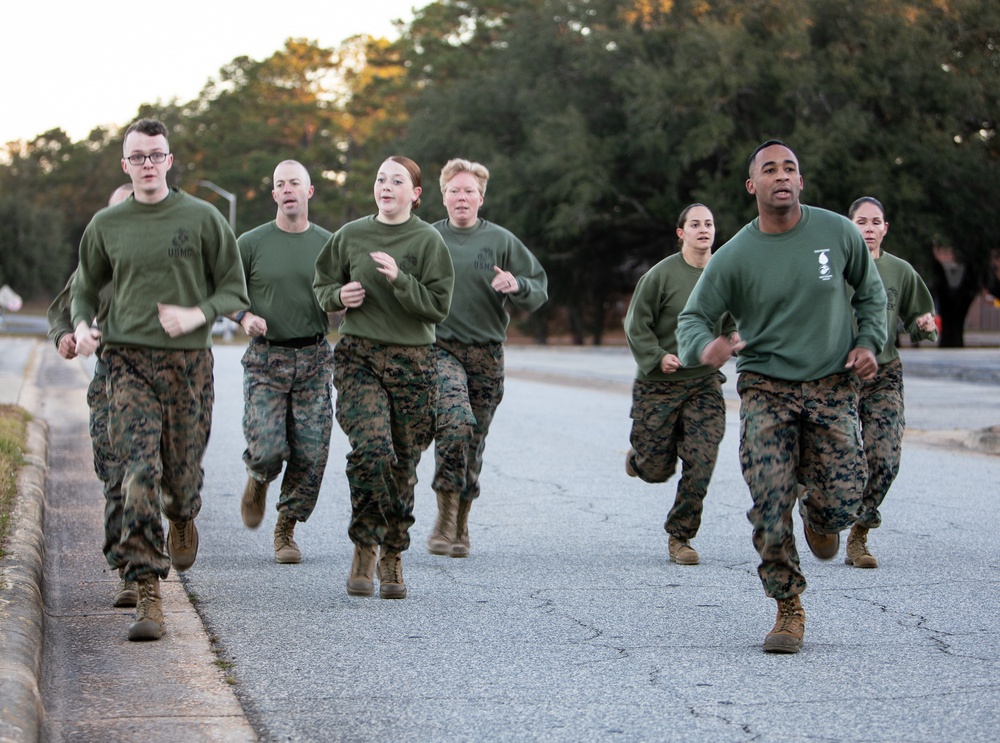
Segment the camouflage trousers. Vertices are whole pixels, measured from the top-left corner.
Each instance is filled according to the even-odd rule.
[[[109,432],[112,444],[124,468],[122,488],[124,499],[121,539],[114,553],[114,563],[125,566],[125,578],[130,581],[154,574],[164,579],[169,573],[170,561],[166,552],[161,513],[171,521],[188,520],[196,517],[201,507],[202,463],[209,436],[214,399],[213,356],[210,350],[171,350],[131,347],[111,347],[102,352],[108,367],[108,392],[111,403]]]
[[[307,521],[315,507],[327,463],[332,426],[331,349],[324,337],[317,344],[303,348],[282,347],[262,342],[251,342],[242,358],[244,370],[244,405],[243,430],[247,445],[243,457],[249,476],[261,482],[272,482],[286,464],[276,509],[299,522]]]
[[[737,387],[741,398],[741,428],[740,461],[754,503],[747,516],[753,527],[753,543],[762,560],[757,570],[767,595],[772,598],[787,598],[801,593],[807,585],[800,568],[793,528],[793,512],[797,499],[801,498],[800,514],[816,533],[836,533],[854,523],[868,477],[857,410],[859,379],[852,373],[836,374],[811,382],[789,382],[750,372],[740,374]]]
[[[486,436],[504,392],[504,352],[502,343],[469,344],[438,340],[434,348],[439,393],[435,439],[435,474],[432,487],[437,492],[457,494],[460,500],[473,501],[480,493],[479,478],[482,470]]]
[[[414,522],[413,513],[416,467],[421,453],[433,440],[437,399],[436,367],[430,346],[401,346],[384,344],[353,336],[344,336],[334,348],[334,383],[337,390],[336,419],[349,440],[351,450],[347,457],[346,473],[351,492],[352,512],[348,533],[353,543],[364,545],[382,545],[387,550],[402,551],[409,547],[409,529]]]
[[[902,364],[898,358],[880,367],[874,379],[862,383],[859,404],[859,411],[868,469],[868,483],[865,490],[857,524],[867,528],[877,528],[881,523],[881,515],[878,510],[898,473],[901,455],[901,447],[905,424]]]
[[[632,465],[639,478],[650,483],[663,483],[675,474],[678,457],[683,465],[673,505],[663,528],[676,538],[690,540],[696,535],[701,523],[703,504],[717,459],[719,446],[725,431],[726,408],[722,390],[723,374],[715,373],[697,378],[672,381],[634,380],[631,412],[632,424],[630,443],[634,452]]]
[[[124,504],[122,493],[123,466],[112,448],[109,430],[110,400],[107,391],[107,371],[104,363],[98,359],[97,370],[88,387],[87,398],[89,409],[89,431],[91,438],[95,473],[102,483],[105,501],[103,554],[112,568],[124,567],[118,563],[117,547],[121,539],[123,508]]]

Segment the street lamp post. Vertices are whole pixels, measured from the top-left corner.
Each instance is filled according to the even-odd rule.
[[[229,202],[229,224],[235,233],[236,228],[236,203],[237,199],[236,195],[226,190],[207,180],[197,180],[196,185],[205,187],[213,191],[224,198]]]

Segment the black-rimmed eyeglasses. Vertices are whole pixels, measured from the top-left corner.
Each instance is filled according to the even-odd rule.
[[[129,155],[126,159],[131,165],[140,166],[144,164],[147,158],[154,164],[161,164],[165,162],[169,154],[170,153],[155,152],[147,155],[137,154]]]

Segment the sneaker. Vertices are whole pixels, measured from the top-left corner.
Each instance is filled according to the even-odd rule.
[[[259,481],[249,476],[241,500],[241,517],[246,527],[253,529],[257,528],[263,520],[268,483]]]
[[[293,534],[296,522],[293,518],[287,516],[280,511],[274,532],[275,561],[282,564],[296,564],[301,562],[301,552],[293,538]]]
[[[798,653],[802,647],[804,634],[805,620],[805,614],[798,595],[783,599],[777,599],[778,608],[776,622],[772,630],[765,638],[763,648],[765,652],[788,654]]]
[[[163,633],[164,620],[159,589],[159,578],[155,576],[147,576],[138,580],[138,596],[136,616],[136,621],[129,627],[128,636],[129,641],[142,641],[159,640]]]
[[[671,561],[681,565],[695,565],[699,563],[699,554],[689,545],[689,540],[683,539],[682,540],[670,534],[668,546],[669,556]]]
[[[117,608],[131,608],[136,606],[138,599],[138,589],[136,581],[127,581],[124,577],[124,568],[118,568],[119,580],[114,599],[113,606]]]
[[[835,557],[839,551],[840,541],[840,534],[836,532],[832,534],[820,534],[812,530],[808,524],[804,522],[804,528],[805,538],[811,552],[820,560],[829,560]]]
[[[196,560],[199,542],[199,535],[193,519],[189,520],[170,521],[167,543],[167,550],[170,557],[172,566],[178,571],[185,571],[191,567]]]

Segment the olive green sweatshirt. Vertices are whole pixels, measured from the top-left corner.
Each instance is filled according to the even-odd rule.
[[[742,340],[747,344],[737,359],[737,372],[749,371],[788,381],[811,381],[845,371],[846,357],[854,347],[865,347],[878,355],[886,344],[886,295],[868,248],[856,227],[846,218],[826,210],[803,205],[801,219],[792,229],[780,234],[761,233],[754,219],[713,255],[680,315],[677,333],[681,361],[685,364],[698,365],[702,349],[717,336],[713,324],[728,310],[735,320]],[[857,316],[857,334],[852,321]]]
[[[436,338],[470,344],[505,341],[509,318],[504,306],[508,299],[515,308],[530,312],[537,310],[547,299],[547,275],[538,260],[519,239],[503,227],[481,219],[469,228],[456,228],[446,218],[433,225],[442,235],[449,249],[456,276],[454,292],[448,317],[436,328]],[[513,274],[518,284],[517,293],[505,294],[493,290],[491,283],[496,274],[494,265]]]
[[[934,313],[934,305],[932,295],[921,278],[909,263],[902,259],[880,250],[880,257],[874,260],[875,265],[882,280],[887,296],[886,315],[889,338],[884,350],[875,358],[880,365],[885,364],[899,357],[894,340],[898,322],[902,320],[904,330],[915,340],[937,340],[937,331],[925,332],[919,329],[916,323],[917,318],[926,313]]]
[[[664,373],[659,365],[666,354],[678,355],[678,345],[676,337],[677,320],[704,269],[690,265],[679,252],[660,261],[641,277],[634,291],[624,322],[627,343],[637,364],[637,379],[655,381],[674,381],[699,377],[715,373],[714,369],[705,365],[684,366],[671,373]],[[715,325],[715,335],[730,334],[735,331],[735,325],[730,316],[726,315]]]
[[[103,326],[103,346],[132,346],[182,350],[204,349],[211,347],[211,326],[216,317],[250,307],[234,232],[215,207],[173,187],[167,197],[156,204],[146,204],[131,198],[97,213],[86,229],[80,245],[80,262],[71,288],[73,324],[90,323],[98,312],[100,288],[111,282],[113,290],[107,319]],[[158,304],[201,308],[207,323],[189,333],[171,339],[159,323]]]
[[[361,307],[346,309],[338,331],[343,335],[352,335],[385,344],[412,346],[433,344],[435,337],[435,325],[448,315],[454,284],[454,271],[447,247],[437,230],[412,214],[406,222],[394,225],[384,224],[371,215],[348,223],[335,232],[323,248],[316,262],[313,289],[320,306],[327,311],[345,310],[339,296],[341,288],[352,281],[359,281],[366,292]],[[378,272],[377,265],[369,254],[380,251],[389,254],[396,261],[399,271],[395,282]]]
[[[245,273],[250,301],[250,310],[267,321],[266,340],[277,342],[317,335],[326,335],[329,331],[329,322],[325,311],[320,307],[312,290],[316,261],[323,247],[332,236],[330,231],[311,223],[306,231],[295,233],[283,231],[274,220],[242,234],[237,240]]]

